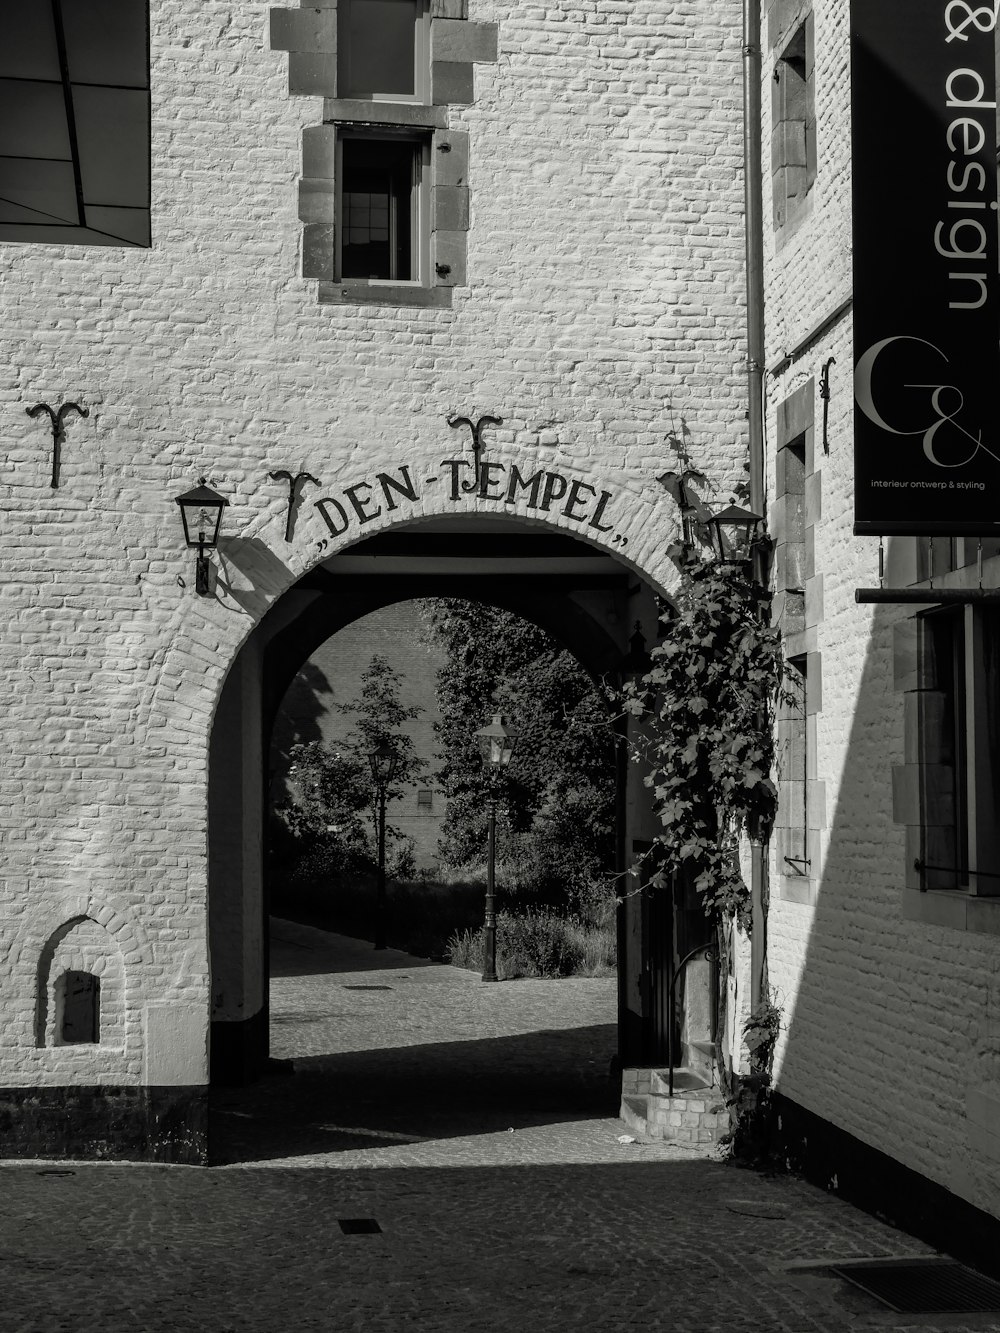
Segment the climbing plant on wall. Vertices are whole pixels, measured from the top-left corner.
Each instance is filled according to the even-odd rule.
[[[654,809],[661,826],[643,880],[654,886],[667,884],[676,873],[690,876],[708,914],[718,920],[734,918],[747,930],[750,920],[750,893],[740,869],[739,836],[766,834],[774,820],[777,792],[771,776],[774,755],[773,713],[781,686],[782,664],[779,634],[761,618],[758,596],[741,566],[719,564],[686,547],[674,555],[684,577],[678,603],[663,642],[652,649],[650,670],[625,688],[625,708],[641,721],[641,750],[651,769],[646,779],[654,794]]]

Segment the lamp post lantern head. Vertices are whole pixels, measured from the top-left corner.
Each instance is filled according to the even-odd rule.
[[[209,487],[203,477],[199,486],[176,498],[176,502],[180,508],[186,543],[190,547],[214,549],[217,545],[223,510],[229,504],[228,500]]]
[[[230,502],[208,486],[202,477],[199,486],[175,498],[181,512],[186,545],[197,549],[195,591],[200,595],[207,595],[209,591],[209,566],[205,551],[216,549],[223,510]]]
[[[373,779],[378,787],[383,788],[391,784],[397,769],[399,756],[397,750],[388,740],[383,738],[368,756]]]
[[[502,715],[497,713],[490,724],[479,730],[476,734],[483,763],[488,770],[498,771],[504,769],[509,765],[514,750],[514,737],[506,726]]]
[[[732,503],[717,514],[713,514],[707,521],[714,551],[719,562],[729,564],[747,564],[752,560],[754,544],[759,526],[763,521],[762,515]]]

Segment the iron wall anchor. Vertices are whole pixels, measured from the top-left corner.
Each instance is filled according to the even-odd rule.
[[[277,470],[268,474],[271,479],[278,481],[283,480],[288,483],[288,495],[285,534],[284,539],[286,543],[290,543],[292,539],[293,524],[296,502],[298,498],[298,489],[301,483],[309,481],[318,486],[323,484],[310,473],[303,471],[293,475],[288,470]]]
[[[25,409],[29,418],[36,418],[43,412],[47,413],[51,424],[53,447],[51,487],[58,488],[61,462],[61,445],[65,437],[64,419],[72,410],[84,418],[89,417],[89,409],[82,407],[75,402],[65,402],[57,410],[53,410],[47,403],[39,403],[30,408]]]
[[[487,425],[502,425],[502,419],[489,415],[483,415],[474,424],[470,418],[462,416],[450,416],[445,419],[451,428],[457,428],[463,425],[468,426],[472,435],[472,445],[474,457],[474,477],[472,483],[462,482],[462,488],[465,493],[472,494],[480,491],[481,481],[482,430]]]

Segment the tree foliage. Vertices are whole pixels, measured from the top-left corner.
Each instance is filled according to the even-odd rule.
[[[427,766],[427,761],[416,754],[412,739],[403,729],[404,725],[418,716],[421,708],[402,704],[401,695],[402,677],[381,654],[373,654],[362,676],[360,693],[352,702],[338,706],[347,717],[353,720],[353,726],[345,740],[345,748],[366,777],[367,801],[371,817],[373,834],[377,837],[379,792],[370,765],[370,756],[382,745],[388,746],[395,754],[395,769],[393,779],[386,789],[387,806],[404,794],[405,790]],[[387,822],[386,838],[400,840],[406,835]]]
[[[750,896],[739,865],[739,835],[765,832],[774,820],[776,789],[770,775],[773,763],[773,712],[783,673],[778,631],[763,624],[752,587],[740,567],[723,566],[686,551],[679,558],[685,576],[677,615],[669,621],[663,642],[653,649],[650,671],[625,689],[625,708],[644,721],[645,753],[653,768],[645,780],[654,791],[654,808],[662,826],[654,851],[653,884],[665,884],[674,873],[690,873],[709,915],[734,915],[744,929],[749,926]]]
[[[285,778],[285,796],[274,808],[275,832],[285,848],[278,848],[286,857],[297,854],[295,849],[322,844],[331,863],[345,867],[365,858],[367,851],[362,813],[367,807],[369,796],[369,777],[356,759],[321,741],[299,742],[290,747],[288,768]]]
[[[314,853],[321,851],[324,862],[333,872],[350,869],[374,859],[377,835],[378,793],[368,758],[380,744],[389,744],[397,757],[394,777],[386,792],[388,808],[426,766],[426,761],[415,753],[412,739],[401,729],[421,711],[417,707],[404,705],[400,698],[401,677],[382,655],[374,654],[362,675],[360,692],[350,703],[335,705],[353,725],[344,739],[335,746],[320,740],[294,743],[289,749],[284,798],[274,807],[278,840],[286,845],[276,848],[285,859],[300,857],[307,848]],[[386,834],[389,843],[406,844],[405,834],[387,821]],[[370,838],[365,827],[365,814],[370,824]]]
[[[448,802],[442,837],[442,857],[451,865],[464,865],[481,857],[485,845],[487,783],[475,734],[498,711],[504,714],[516,738],[514,757],[503,781],[504,824],[500,836],[500,855],[522,880],[567,887],[610,870],[614,846],[614,741],[607,710],[593,683],[574,658],[540,628],[501,608],[454,599],[440,599],[429,604],[426,615],[433,633],[446,649],[446,662],[438,676],[436,693],[442,721],[437,725],[441,762],[439,780]]]

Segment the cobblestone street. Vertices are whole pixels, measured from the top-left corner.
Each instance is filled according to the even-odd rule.
[[[277,1074],[252,1089],[220,1092],[212,1116],[213,1169],[111,1164],[3,1163],[0,1171],[0,1333],[189,1331],[420,1330],[462,1333],[564,1330],[670,1329],[682,1333],[806,1333],[813,1330],[996,1329],[996,1317],[898,1317],[820,1268],[831,1260],[924,1253],[926,1247],[801,1181],[753,1174],[694,1151],[624,1141],[607,1073],[614,1042],[614,980],[522,981],[483,986],[475,975],[277,922],[272,947],[272,1054],[294,1062],[295,1075]],[[372,1220],[378,1229],[346,1233],[341,1222]]]

